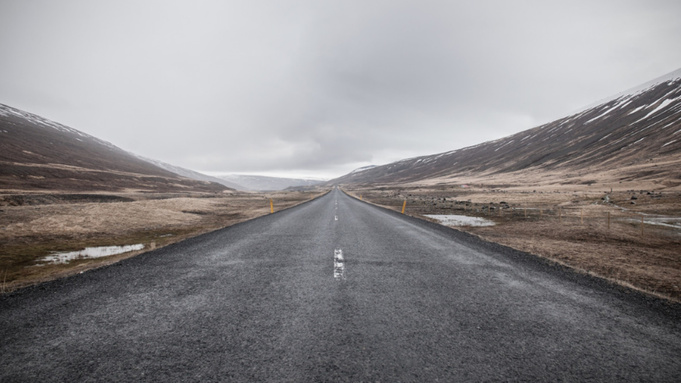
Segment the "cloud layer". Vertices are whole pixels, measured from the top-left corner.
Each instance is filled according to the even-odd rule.
[[[7,1],[0,4],[0,102],[42,115],[107,140],[136,153],[200,171],[272,173],[335,177],[359,166],[455,149],[500,137],[556,119],[594,101],[681,67],[681,21],[681,3],[674,1],[519,1],[228,1]]]

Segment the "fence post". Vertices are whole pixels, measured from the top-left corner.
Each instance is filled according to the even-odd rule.
[[[644,217],[645,216],[641,215],[641,221],[640,225],[641,235],[642,237],[644,233]]]
[[[611,217],[610,212],[607,212],[607,230],[610,230]]]
[[[562,207],[559,207],[559,221],[561,225],[562,223]]]

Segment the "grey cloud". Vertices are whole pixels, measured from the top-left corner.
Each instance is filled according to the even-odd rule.
[[[580,107],[678,68],[681,50],[673,49],[681,36],[681,4],[673,1],[530,1],[518,2],[496,1],[247,1],[132,1],[98,2],[69,0],[61,1],[9,1],[0,4],[0,102],[38,113],[107,140],[139,154],[198,170],[217,172],[281,172],[338,175],[360,165],[449,150],[504,136],[560,117]]]

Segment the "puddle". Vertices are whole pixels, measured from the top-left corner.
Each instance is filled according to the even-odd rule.
[[[480,227],[485,226],[493,226],[496,224],[492,221],[484,218],[477,217],[473,217],[462,215],[425,215],[425,216],[436,220],[440,222],[441,224],[449,226],[476,226]]]
[[[677,229],[681,229],[681,218],[675,217],[663,217],[659,218],[653,217],[644,217],[644,224],[650,225],[654,225],[668,227]],[[626,220],[633,223],[640,223],[640,219],[631,218]]]
[[[42,258],[40,262],[57,264],[60,263],[67,263],[73,260],[80,259],[90,259],[120,254],[132,251],[140,250],[144,248],[144,244],[134,244],[136,245],[114,246],[89,247],[79,251],[56,253],[50,255]]]

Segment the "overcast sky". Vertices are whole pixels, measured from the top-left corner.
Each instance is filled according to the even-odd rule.
[[[206,173],[245,173],[332,178],[362,166],[451,150],[506,136],[565,116],[586,105],[665,74],[681,67],[681,1],[628,0],[508,1],[382,1],[364,0],[256,1],[0,0],[0,102],[43,116],[108,141],[128,151]]]

